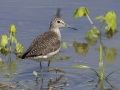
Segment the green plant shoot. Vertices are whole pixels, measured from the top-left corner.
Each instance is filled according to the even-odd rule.
[[[105,17],[105,20],[108,26],[106,26],[106,30],[109,31],[111,28],[113,32],[116,30],[117,22],[117,18],[115,12],[111,11],[107,13]]]
[[[4,49],[8,43],[8,39],[7,35],[3,34],[5,35],[2,35],[1,41],[1,45]]]
[[[86,38],[93,39],[94,38],[98,38],[99,32],[97,29],[98,28],[92,27],[86,34]]]
[[[73,18],[76,18],[88,15],[89,13],[88,9],[85,7],[80,7],[76,9],[73,16],[75,17]]]
[[[100,55],[99,60],[100,58],[99,62],[100,74],[100,80],[103,80],[104,73],[104,69],[102,56],[102,46],[100,44]]]
[[[38,73],[35,71],[33,71],[33,75],[37,78],[38,77]]]
[[[15,50],[19,53],[23,53],[24,51],[22,44],[18,43],[16,45],[16,49]]]
[[[13,35],[15,35],[17,33],[15,25],[11,24],[10,27],[9,33]]]

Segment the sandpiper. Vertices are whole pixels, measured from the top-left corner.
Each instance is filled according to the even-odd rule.
[[[50,62],[51,58],[59,52],[60,48],[61,41],[61,37],[60,28],[62,27],[66,27],[76,30],[78,30],[66,24],[62,18],[60,18],[60,9],[58,9],[57,12],[56,17],[51,20],[49,30],[42,34],[36,37],[30,45],[28,49],[26,51],[22,56],[22,59],[32,59],[40,62],[40,69],[41,73],[43,73],[42,71],[42,67],[41,62],[47,60],[48,60],[48,71],[50,70],[49,65],[50,67]]]

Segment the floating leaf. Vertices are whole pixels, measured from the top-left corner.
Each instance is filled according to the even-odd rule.
[[[113,32],[116,30],[117,22],[117,17],[115,13],[116,12],[111,11],[107,13],[105,17],[105,20],[108,25],[107,27],[106,25],[106,29],[108,32],[111,28]]]
[[[1,45],[4,49],[8,43],[8,39],[7,35],[2,35],[1,41]]]
[[[111,63],[114,62],[115,58],[116,59],[117,52],[115,47],[110,47],[112,48],[109,48],[105,56],[106,57],[106,61]]]
[[[19,53],[23,53],[24,51],[22,44],[18,43],[16,45],[16,49],[15,50]]]
[[[71,68],[90,68],[92,67],[81,65],[73,65],[75,66],[71,66]]]
[[[14,24],[13,24],[9,26],[11,27],[10,28],[9,33],[13,35],[17,34],[16,33],[16,28]]]
[[[38,77],[38,73],[35,71],[33,71],[33,75],[36,77]]]
[[[76,9],[73,16],[75,17],[73,18],[76,18],[88,15],[89,13],[88,9],[85,7],[80,7]]]

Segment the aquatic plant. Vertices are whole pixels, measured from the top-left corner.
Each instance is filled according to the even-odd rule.
[[[19,42],[18,41],[16,37],[17,31],[15,25],[11,24],[9,30],[9,35],[4,34],[1,36],[0,43],[0,54],[4,56],[7,56],[8,54],[8,59],[7,64],[4,60],[3,61],[1,57],[0,60],[0,68],[4,75],[9,76],[7,77],[12,77],[13,74],[16,74],[16,70],[17,64],[18,61],[13,59],[12,61],[12,53],[16,54],[23,53],[24,52],[23,45]]]
[[[0,52],[1,54],[6,56],[8,53],[9,52],[13,52],[12,48],[13,46],[13,44],[15,44],[15,48],[14,53],[23,53],[24,51],[22,44],[18,42],[18,41],[16,37],[17,31],[15,25],[12,24],[11,26],[10,24],[9,35],[3,34],[0,41]]]
[[[115,47],[110,48],[106,49],[105,48],[105,47],[102,42],[102,38],[101,35],[103,34],[102,29],[103,31],[102,27],[103,29],[104,22],[106,22],[105,30],[105,34],[108,39],[112,38],[112,37],[116,32],[117,34],[116,26],[117,28],[117,17],[114,11],[110,11],[105,15],[101,15],[96,17],[95,20],[99,20],[100,22],[100,27],[99,29],[95,26],[90,18],[89,14],[89,10],[85,7],[80,7],[76,9],[73,16],[75,17],[73,18],[78,18],[80,17],[87,16],[87,17],[89,21],[92,25],[92,28],[89,29],[86,34],[85,37],[88,43],[90,44],[92,44],[88,42],[99,40],[100,41],[99,50],[99,74],[96,70],[89,66],[81,65],[75,65],[70,67],[75,68],[87,68],[93,70],[96,76],[98,77],[99,83],[103,81],[103,80],[108,78],[108,76],[117,71],[119,70],[116,70],[112,72],[105,78],[104,77],[104,60],[111,60],[111,61],[115,60],[116,55],[116,51]],[[105,58],[102,57],[104,56]],[[109,58],[110,57],[112,58]]]

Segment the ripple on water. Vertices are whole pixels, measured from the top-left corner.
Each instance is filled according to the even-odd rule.
[[[28,87],[35,90],[40,90],[40,89],[42,85],[43,90],[51,86],[58,86],[63,85],[63,83],[67,77],[66,87],[65,85],[64,90],[79,90],[81,88],[83,90],[89,90],[93,89],[95,84],[96,84],[97,80],[94,75],[95,74],[81,73],[83,74],[78,73],[74,73],[68,72],[64,74],[60,73],[50,72],[44,72],[44,79],[43,83],[41,79],[39,79],[39,82],[37,83],[36,84],[35,77],[31,72],[26,72],[28,73],[23,73],[19,74],[18,78],[14,81],[17,81],[15,82],[20,81],[21,84],[20,85],[19,89],[24,89]],[[40,78],[41,78],[41,74],[38,70],[38,74]],[[88,80],[92,82],[87,82]],[[61,89],[63,90],[63,88]]]

